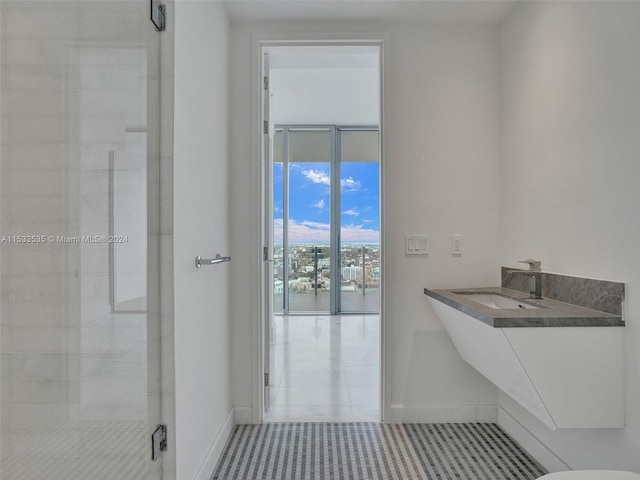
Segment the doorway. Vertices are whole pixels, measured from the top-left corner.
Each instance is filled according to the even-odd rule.
[[[264,418],[268,421],[339,421],[380,419],[380,353],[381,215],[381,45],[263,45],[263,158],[264,188],[263,223],[264,253],[263,286]]]

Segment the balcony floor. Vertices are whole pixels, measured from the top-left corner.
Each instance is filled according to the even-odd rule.
[[[377,314],[380,310],[380,300],[379,289],[368,289],[364,295],[360,292],[350,292],[342,291],[341,304],[341,309],[340,313],[368,313]],[[317,296],[313,292],[309,293],[295,293],[291,292],[289,300],[290,304],[289,314],[292,315],[298,313],[329,313],[329,292],[319,292]],[[282,309],[277,310],[276,306],[282,306],[282,295],[274,295],[274,308],[277,313],[281,313]]]

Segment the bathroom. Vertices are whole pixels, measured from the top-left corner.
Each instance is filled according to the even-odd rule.
[[[68,92],[83,91],[69,68],[100,63],[148,79],[132,88],[148,107],[133,128],[148,118],[147,146],[148,264],[147,335],[137,348],[136,378],[129,371],[104,388],[126,390],[143,378],[150,383],[133,398],[150,417],[139,437],[135,460],[118,461],[119,475],[110,474],[123,432],[110,436],[86,426],[71,429],[63,449],[55,420],[59,408],[99,400],[102,394],[95,370],[77,373],[78,363],[95,364],[96,356],[119,355],[117,327],[86,323],[83,329],[107,337],[112,349],[81,350],[71,346],[80,327],[60,322],[81,320],[77,290],[92,286],[73,282],[83,257],[71,254],[64,260],[36,246],[27,255],[19,247],[2,245],[1,391],[2,397],[0,478],[24,478],[118,478],[209,479],[234,425],[261,422],[259,361],[261,303],[259,42],[381,41],[383,45],[383,346],[382,421],[415,423],[496,422],[549,471],[588,469],[640,471],[640,333],[633,319],[640,313],[640,300],[634,288],[640,277],[636,249],[639,164],[640,80],[640,2],[390,2],[164,1],[165,8],[167,29],[159,33],[149,19],[149,2],[14,2],[0,1],[2,54],[1,235],[73,235],[84,212],[73,202],[88,194],[77,174],[88,174],[55,146],[92,143],[107,161],[110,141],[68,138],[91,101],[77,101]],[[624,373],[625,428],[550,430],[461,359],[422,289],[498,286],[501,266],[515,267],[524,258],[541,259],[543,271],[625,282]],[[167,424],[167,452],[151,464],[147,438],[159,423]],[[34,372],[11,359],[29,353],[25,365],[55,364],[43,351],[64,356],[65,371]],[[429,255],[416,257],[404,255],[406,234],[428,234]],[[194,256],[213,257],[230,255],[231,263],[195,269]],[[123,44],[148,48],[145,62],[119,56]],[[47,221],[57,198],[64,197],[60,222]],[[463,235],[462,256],[451,255],[451,235]],[[107,224],[105,215],[80,233],[93,235]],[[69,58],[67,44],[87,52],[86,61]],[[99,63],[89,53],[98,47],[113,56]],[[112,405],[133,405],[125,394],[110,396]],[[96,456],[85,461],[80,450],[89,443]],[[103,401],[95,414],[114,415]],[[17,470],[22,447],[28,468]],[[51,313],[53,303],[66,305],[62,311]],[[62,245],[63,252],[74,252],[78,245]],[[112,90],[123,74],[104,75],[116,84]],[[95,436],[115,445],[100,447]],[[29,308],[21,311],[13,305],[19,300]],[[60,336],[55,346],[42,343]],[[39,297],[53,296],[46,306]],[[51,290],[62,279],[67,286]]]

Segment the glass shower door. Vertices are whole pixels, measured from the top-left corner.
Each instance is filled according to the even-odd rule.
[[[149,21],[148,1],[1,2],[2,28],[2,124],[0,232],[1,241],[0,352],[0,476],[3,480],[112,479],[124,480],[161,479],[161,462],[151,462],[151,433],[160,422],[160,329],[157,221],[152,214],[158,210],[159,117],[160,35]]]

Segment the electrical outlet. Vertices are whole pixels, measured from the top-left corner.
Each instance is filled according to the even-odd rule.
[[[463,246],[462,235],[458,234],[453,234],[451,237],[451,252],[452,256],[457,257],[458,257],[462,256],[463,250]]]

